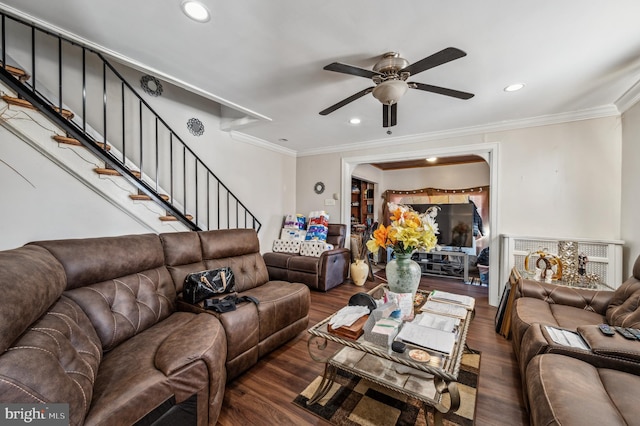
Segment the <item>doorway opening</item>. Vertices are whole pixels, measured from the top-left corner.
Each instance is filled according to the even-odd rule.
[[[489,166],[490,182],[489,220],[491,225],[490,234],[487,239],[488,246],[494,247],[494,256],[490,256],[489,267],[490,271],[496,271],[489,274],[488,292],[489,304],[497,307],[501,289],[498,275],[499,269],[498,265],[499,239],[498,206],[498,196],[499,192],[498,181],[498,152],[499,146],[497,142],[451,147],[442,147],[426,148],[422,150],[391,153],[387,152],[342,158],[341,173],[341,190],[342,194],[341,219],[345,224],[350,219],[351,211],[350,198],[351,200],[351,178],[356,167],[362,164],[379,163],[394,161],[400,161],[416,159],[425,159],[431,157],[442,157],[464,155],[476,155],[484,159]]]

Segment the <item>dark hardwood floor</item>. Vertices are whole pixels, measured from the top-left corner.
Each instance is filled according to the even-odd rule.
[[[307,350],[308,333],[303,332],[291,341],[264,358],[254,367],[232,382],[227,384],[222,411],[218,421],[219,426],[278,425],[328,425],[329,423],[294,405],[291,401],[317,376],[323,373],[323,365],[312,361]],[[497,309],[488,305],[487,287],[464,285],[461,281],[451,279],[423,277],[420,287],[427,290],[438,289],[476,297],[476,314],[470,326],[467,341],[469,347],[482,352],[475,421],[477,425],[529,425],[528,415],[523,406],[520,377],[510,341],[494,332],[494,317]],[[346,305],[351,294],[371,289],[381,281],[373,282],[367,281],[364,287],[358,287],[348,282],[326,293],[311,291],[310,327]]]

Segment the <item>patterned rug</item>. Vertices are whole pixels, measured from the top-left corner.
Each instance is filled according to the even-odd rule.
[[[335,383],[325,397],[311,406],[305,405],[309,398],[313,395],[321,380],[320,375],[292,402],[305,409],[337,426],[349,425],[378,426],[427,425],[423,404],[417,400],[376,385],[365,379],[361,379],[347,372],[339,370]],[[480,354],[463,354],[458,386],[461,400],[460,408],[455,412],[443,415],[443,424],[447,426],[459,425],[465,426],[474,424],[474,418],[480,359]],[[427,407],[429,424],[433,424],[434,407]],[[448,406],[449,398],[446,393],[443,397],[443,404]]]

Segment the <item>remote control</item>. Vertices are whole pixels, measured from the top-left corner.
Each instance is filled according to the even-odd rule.
[[[607,324],[601,324],[599,325],[598,326],[599,330],[605,335],[607,336],[611,336],[615,335],[615,331]]]
[[[627,331],[634,335],[639,341],[640,339],[640,329],[632,328],[627,328]]]
[[[636,340],[636,336],[626,330],[625,328],[621,327],[615,327],[615,330],[625,338],[631,340]]]

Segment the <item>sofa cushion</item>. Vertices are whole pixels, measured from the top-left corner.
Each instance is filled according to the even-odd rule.
[[[640,376],[609,369],[597,368],[585,362],[566,356],[555,354],[545,354],[534,357],[527,368],[527,385],[533,425],[623,425],[636,424],[640,411],[635,393],[629,390],[640,388]]]
[[[43,247],[53,254],[63,266],[66,274],[67,290],[124,276],[159,267],[164,265],[164,256],[162,246],[158,235],[152,234],[143,235],[129,235],[117,237],[110,237],[46,241],[34,242],[29,244]]]
[[[176,292],[172,280],[166,268],[161,267],[67,291],[66,295],[80,305],[89,317],[100,338],[104,351],[110,350],[126,340],[168,317],[175,311]]]
[[[132,337],[104,355],[95,384],[93,402],[90,413],[86,419],[86,424],[114,425],[133,424],[147,414],[150,407],[158,406],[175,394],[177,403],[181,402],[181,396],[194,394],[207,385],[207,367],[202,360],[202,350],[200,342],[194,347],[190,345],[171,345],[177,363],[183,363],[183,369],[162,360],[166,357],[161,353],[157,359],[157,354],[165,341],[175,335],[189,335],[197,315],[191,313],[177,312],[165,320]],[[172,375],[179,375],[182,370],[186,376],[184,380],[169,376],[159,369],[156,362]],[[212,329],[215,339],[217,327],[215,324]],[[213,346],[214,339],[211,340],[212,350],[221,348]],[[179,384],[176,390],[176,380]]]
[[[344,248],[346,243],[346,235],[347,229],[346,225],[342,224],[333,224],[329,223],[328,226],[328,232],[326,242],[333,245],[336,248]]]
[[[515,299],[512,314],[512,324],[513,342],[516,356],[520,357],[520,345],[523,337],[528,328],[533,324],[538,323],[576,331],[577,327],[581,325],[592,324],[599,324],[604,321],[604,317],[598,313],[591,311],[570,306],[551,303],[532,297],[521,297]]]
[[[293,256],[289,259],[288,266],[289,271],[296,271],[309,273],[314,274],[318,274],[318,267],[319,259],[318,257],[302,256]]]
[[[607,321],[610,325],[635,328],[640,328],[640,281],[634,277],[631,277],[620,286],[615,292],[607,309],[606,314]]]
[[[203,259],[215,259],[231,257],[252,253],[259,253],[260,249],[259,242],[256,231],[252,229],[228,229],[226,230],[219,230],[198,232],[201,242]]]
[[[66,283],[65,273],[61,264],[47,251],[43,248],[35,246],[27,246],[19,248],[0,252],[0,290],[2,294],[0,306],[0,353],[4,352],[31,324],[44,314],[51,305],[56,302],[64,290]]]
[[[160,235],[165,257],[165,263],[170,266],[196,263],[202,261],[202,252],[200,244],[200,238],[196,232],[187,232],[165,233]]]
[[[262,285],[267,282],[269,278],[267,269],[263,259],[259,252],[250,254],[240,255],[229,258],[204,260],[205,269],[215,269],[228,266],[232,269],[235,279],[235,291],[242,292],[255,287]]]
[[[89,409],[102,357],[102,350],[100,341],[82,309],[71,300],[63,296],[49,310],[46,314],[32,324],[26,332],[5,352],[0,355],[0,401],[16,403],[70,403],[70,425],[81,425]],[[37,300],[33,298],[32,303],[37,304]]]
[[[295,255],[287,253],[280,253],[268,252],[263,255],[263,258],[267,266],[271,267],[287,269],[288,265],[289,259]]]
[[[261,302],[257,305],[259,320],[259,337],[260,341],[264,340],[281,329],[307,316],[310,305],[310,293],[309,289],[306,285],[298,283],[292,283],[284,281],[270,281],[261,286],[250,290],[241,294],[253,296]]]

